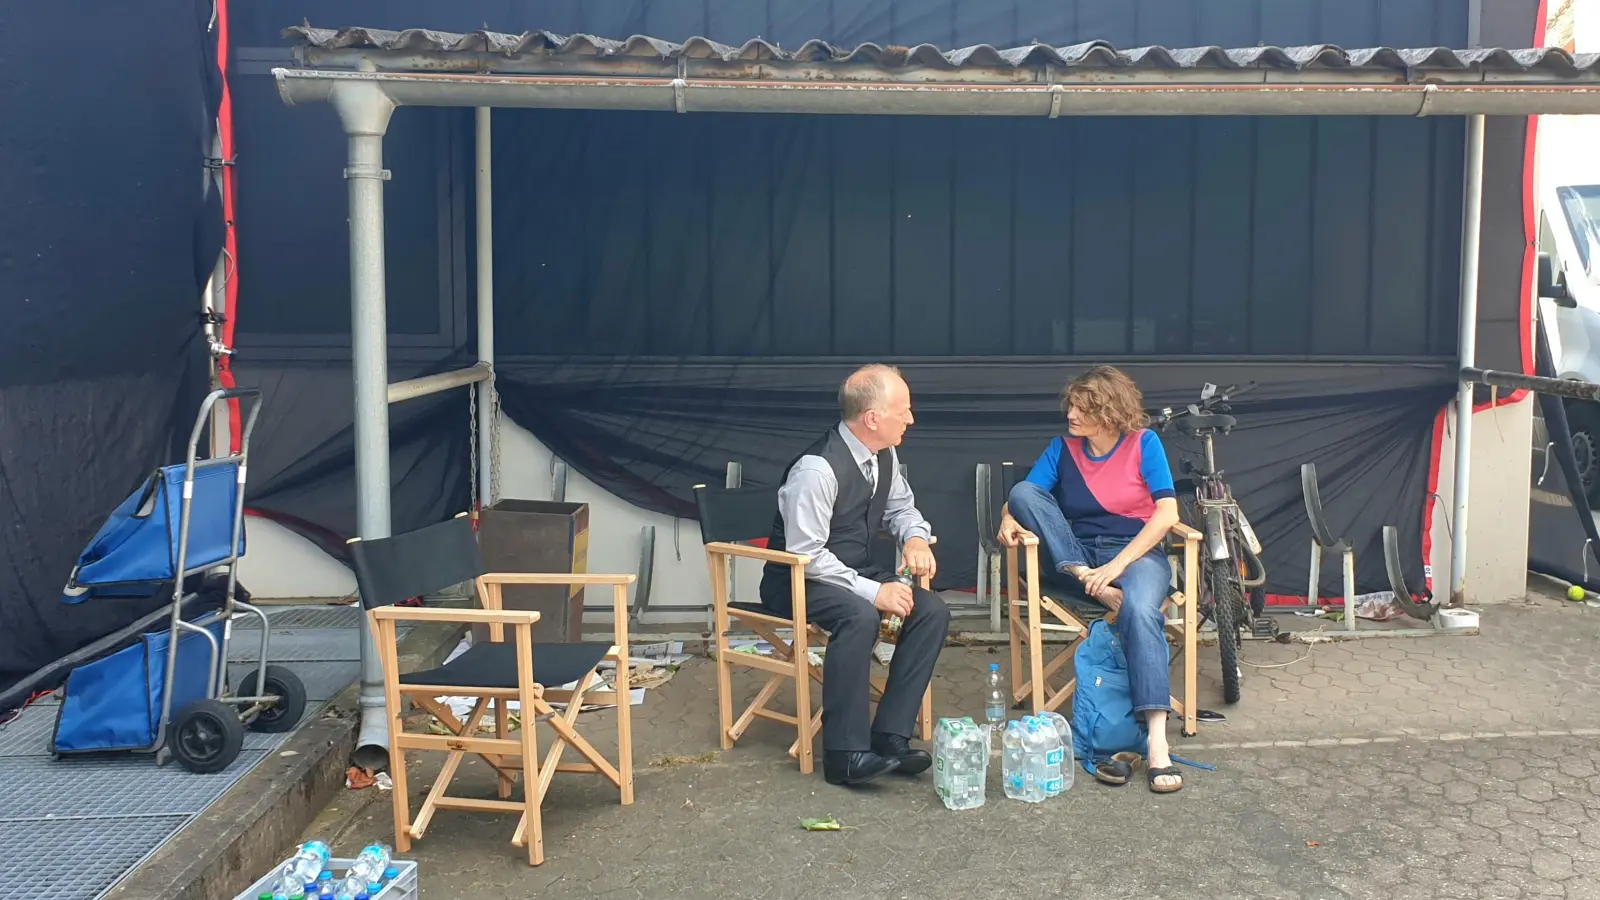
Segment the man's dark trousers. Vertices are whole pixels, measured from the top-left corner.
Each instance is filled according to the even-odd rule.
[[[878,639],[881,614],[870,602],[845,588],[808,580],[806,584],[807,619],[829,633],[829,644],[824,655],[822,731],[825,752],[871,750],[871,731],[911,737],[925,692],[948,633],[950,614],[945,602],[931,590],[914,587],[915,607],[912,615],[906,618],[889,668],[889,677],[874,720],[869,715],[872,651]]]

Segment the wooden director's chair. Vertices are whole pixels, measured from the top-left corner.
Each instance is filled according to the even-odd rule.
[[[421,839],[437,809],[521,813],[511,844],[526,848],[531,866],[543,863],[541,804],[556,771],[601,774],[618,788],[622,805],[633,803],[627,590],[635,575],[486,573],[470,520],[464,514],[449,521],[385,539],[353,540],[350,545],[363,605],[367,608],[383,670],[389,738],[396,851],[406,853],[413,838]],[[616,643],[533,643],[532,628],[540,613],[502,609],[501,588],[505,585],[612,585]],[[401,620],[488,625],[489,638],[436,669],[404,674],[398,668],[396,623]],[[617,763],[613,766],[573,725],[583,706],[616,706],[618,737]],[[414,820],[410,819],[405,750],[445,751],[449,755]],[[445,793],[467,752],[478,756],[496,771],[499,801],[450,796]],[[399,601],[436,592],[473,579],[482,609],[394,606]],[[452,733],[448,736],[405,732],[402,697],[433,716]],[[470,696],[477,702],[463,723],[437,697]],[[535,722],[548,722],[556,740],[540,762]],[[606,689],[597,669],[606,660],[616,664],[615,689]],[[509,733],[507,703],[518,701],[521,724],[516,735]],[[492,702],[495,737],[479,737],[478,730]],[[523,800],[508,801],[519,774],[523,780]],[[587,762],[560,762],[568,745]],[[505,626],[511,626],[512,641],[504,641]],[[555,688],[575,682],[574,690]],[[567,704],[559,713],[554,703]]]
[[[821,704],[811,700],[811,681],[822,682],[822,667],[810,665],[809,648],[827,646],[827,633],[805,620],[805,569],[810,557],[765,548],[777,511],[777,487],[715,488],[697,484],[694,489],[712,585],[717,678],[720,747],[728,751],[758,717],[790,725],[797,729],[797,738],[788,750],[804,774],[812,773],[814,765],[813,742],[821,727]],[[734,556],[789,566],[793,611],[791,618],[776,615],[759,603],[729,602],[729,562]],[[765,671],[769,677],[749,706],[734,720],[731,675],[734,664]],[[728,638],[733,618],[773,646],[776,658],[731,651]],[[793,681],[797,705],[794,716],[772,710],[766,706],[785,681]],[[932,684],[923,697],[918,725],[923,740],[932,740]],[[873,700],[881,699],[886,680],[873,675],[870,686]],[[794,638],[785,641],[778,630],[789,629]],[[928,578],[921,578],[920,587],[929,588]]]
[[[1026,563],[1026,576],[1019,576],[1019,545],[1005,548],[1008,585],[1010,654],[1013,700],[1020,705],[1031,698],[1033,712],[1056,711],[1072,696],[1076,683],[1075,676],[1056,691],[1050,679],[1071,660],[1078,642],[1087,635],[1087,623],[1108,613],[1105,608],[1084,594],[1056,580],[1046,580],[1041,572],[1038,537],[1024,530],[1018,542]],[[1169,560],[1177,563],[1179,587],[1169,596],[1164,608],[1168,640],[1176,647],[1183,663],[1182,698],[1172,697],[1172,705],[1182,718],[1182,734],[1193,737],[1197,732],[1197,707],[1198,555],[1201,534],[1181,522],[1174,526],[1167,547]],[[1067,640],[1047,662],[1044,657],[1044,636],[1048,634],[1063,636]],[[1028,657],[1025,671],[1023,657],[1024,650]]]

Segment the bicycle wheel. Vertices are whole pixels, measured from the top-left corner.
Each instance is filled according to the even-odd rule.
[[[1236,565],[1232,560],[1213,560],[1207,566],[1212,598],[1212,616],[1217,628],[1221,661],[1224,702],[1230,704],[1239,702],[1241,696],[1240,675],[1237,656],[1239,647],[1239,618],[1243,605]]]

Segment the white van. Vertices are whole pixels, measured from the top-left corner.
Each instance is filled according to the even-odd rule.
[[[1600,383],[1600,184],[1554,184],[1541,192],[1538,246],[1538,318],[1544,324],[1556,376]],[[1591,508],[1600,508],[1600,403],[1568,399],[1565,403],[1579,472]],[[1544,449],[1543,420],[1536,421],[1536,450]]]

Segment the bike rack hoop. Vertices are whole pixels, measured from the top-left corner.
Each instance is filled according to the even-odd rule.
[[[1308,462],[1301,465],[1302,492],[1309,522],[1315,539],[1322,548],[1341,550],[1345,548],[1345,540],[1335,537],[1326,519],[1321,499],[1315,463]]]

